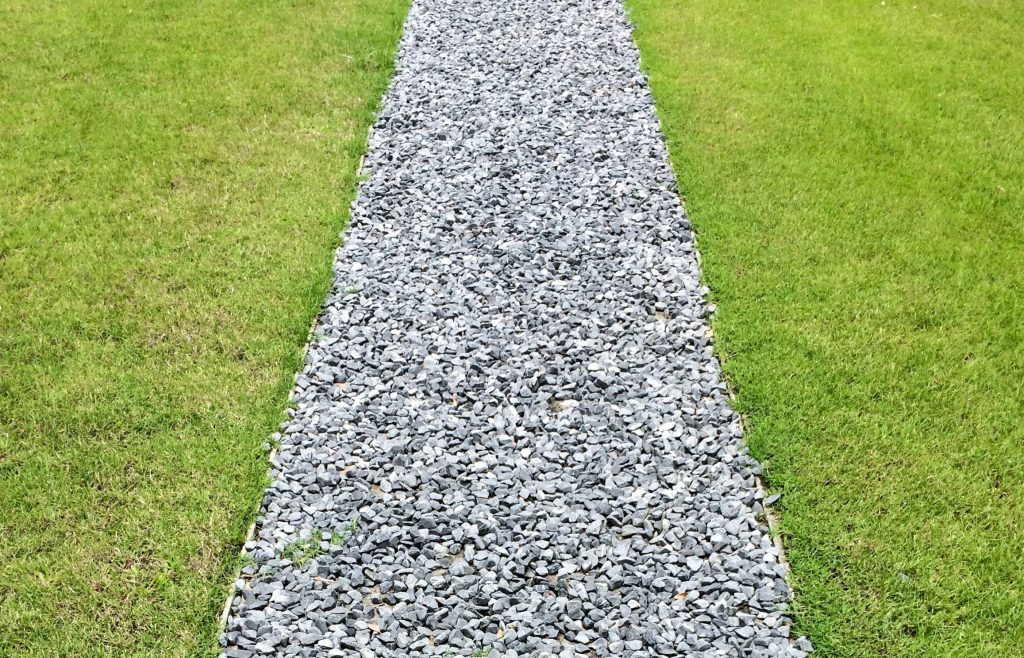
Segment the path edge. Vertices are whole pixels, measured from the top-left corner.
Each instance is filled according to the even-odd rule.
[[[749,453],[748,432],[749,420],[736,409],[736,390],[726,372],[722,354],[715,346],[714,318],[717,310],[709,298],[711,288],[706,284],[703,263],[703,255],[700,248],[697,228],[691,217],[681,191],[681,181],[664,128],[649,74],[644,64],[642,51],[636,38],[636,29],[629,6],[630,0],[619,0],[637,58],[638,66],[651,96],[653,113],[667,157],[667,161],[675,184],[675,191],[685,219],[690,222],[701,285],[709,292],[705,296],[705,317],[711,336],[711,344],[714,357],[718,362],[722,381],[725,385],[730,406],[741,422],[743,444]],[[792,567],[787,557],[782,539],[781,516],[773,507],[761,503],[762,513],[769,530],[769,537],[778,554],[779,563],[785,567],[786,573],[785,579],[792,593],[787,609],[789,615],[797,594],[792,584]],[[762,502],[769,496],[769,488],[766,476],[767,466],[756,460],[762,472],[754,475],[757,490],[761,495]]]
[[[401,44],[405,31],[405,24],[412,7],[412,0],[406,0],[406,14],[402,21],[402,28],[395,42],[395,51],[392,57],[392,68],[389,74],[387,85],[378,98],[356,167],[355,192],[349,205],[348,221],[344,223],[339,232],[338,243],[333,251],[331,264],[332,276],[338,252],[346,246],[346,235],[351,225],[352,208],[359,200],[362,183],[368,173],[365,167],[365,160],[384,101],[390,91],[394,81]],[[217,633],[218,645],[229,620],[232,603],[239,592],[237,583],[242,577],[241,570],[244,566],[240,565],[229,572],[232,576],[227,588],[225,600],[217,619]],[[311,318],[309,328],[301,349],[300,365],[293,374],[292,384],[289,388],[288,404],[294,399],[297,383],[304,369],[307,355],[315,337],[315,331],[326,301],[327,295],[318,308],[317,313]],[[259,514],[266,496],[266,487],[260,494],[256,516],[243,537],[238,555],[241,559],[247,555],[246,546],[254,539],[256,531],[259,526]],[[268,471],[273,469],[273,463],[279,451],[279,446],[275,441],[266,457],[266,464]]]

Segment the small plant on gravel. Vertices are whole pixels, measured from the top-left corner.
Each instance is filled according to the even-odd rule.
[[[319,542],[314,536],[306,539],[298,539],[285,546],[281,554],[282,558],[286,559],[301,567],[322,554]]]
[[[359,522],[359,517],[355,516],[341,531],[333,531],[331,535],[331,545],[343,545],[348,542],[348,540],[358,533],[360,527]]]

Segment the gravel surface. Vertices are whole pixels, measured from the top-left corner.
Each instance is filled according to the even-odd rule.
[[[243,569],[222,639],[226,656],[477,656],[504,657],[803,656],[811,648],[804,639],[790,640],[785,570],[762,522],[757,464],[745,455],[740,420],[730,407],[711,342],[694,238],[679,201],[662,137],[624,12],[617,0],[415,0],[406,24],[396,74],[373,134],[346,246],[336,255],[335,280],[293,395],[297,407],[282,431],[255,538],[245,546],[253,562]]]

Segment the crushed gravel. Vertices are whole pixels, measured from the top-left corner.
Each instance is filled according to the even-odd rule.
[[[811,645],[789,635],[787,573],[759,515],[763,504],[755,479],[760,467],[745,454],[740,420],[731,408],[712,346],[694,236],[680,203],[647,83],[640,71],[628,21],[618,0],[415,0],[405,25],[396,74],[373,132],[346,245],[337,254],[334,282],[293,394],[296,405],[281,434],[255,537],[244,547],[252,562],[241,571],[222,640],[225,656],[327,656],[334,657],[475,656],[504,657],[805,656]]]

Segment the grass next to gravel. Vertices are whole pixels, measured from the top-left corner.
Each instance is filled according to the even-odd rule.
[[[130,1],[86,0],[72,3],[0,0],[0,538],[0,656],[208,655],[212,650],[233,559],[265,480],[266,463],[260,447],[278,423],[309,327],[330,282],[330,265],[373,110],[387,82],[407,0]]]
[[[706,279],[719,306],[715,335],[756,455],[767,463],[771,487],[783,493],[782,532],[795,573],[797,631],[809,635],[821,657],[1020,657],[1024,643],[1024,339],[1024,30],[1024,3],[997,0],[979,3],[932,1],[757,2],[750,0],[629,0],[629,6],[680,182],[698,232]]]

